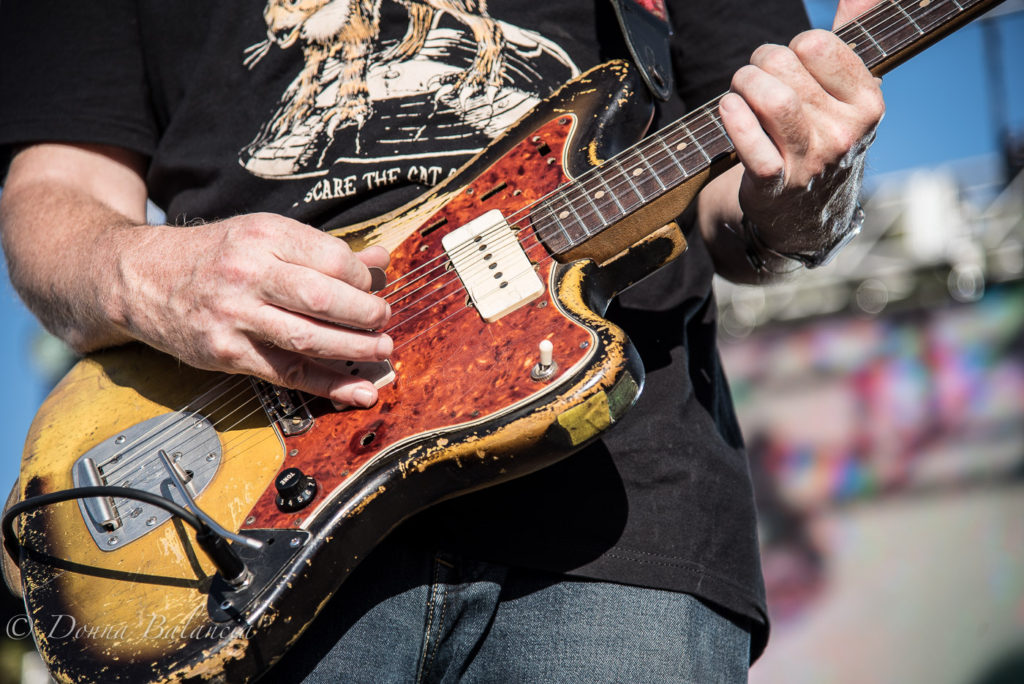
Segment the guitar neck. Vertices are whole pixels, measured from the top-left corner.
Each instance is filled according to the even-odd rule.
[[[535,228],[555,255],[565,254],[705,172],[714,164],[734,154],[734,147],[721,122],[718,112],[719,97],[591,170],[536,205],[531,214]],[[885,0],[834,32],[853,49],[875,76],[882,75],[1003,0]]]

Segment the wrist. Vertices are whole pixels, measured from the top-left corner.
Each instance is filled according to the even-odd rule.
[[[782,275],[793,271],[800,266],[810,269],[821,267],[831,262],[841,249],[860,233],[863,226],[865,214],[858,201],[849,221],[845,227],[832,233],[828,240],[812,251],[785,251],[773,248],[765,240],[757,225],[744,215],[739,223],[739,233],[744,245],[746,258],[751,267],[759,274]]]

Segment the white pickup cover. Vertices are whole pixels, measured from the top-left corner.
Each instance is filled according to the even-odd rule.
[[[480,315],[486,322],[492,322],[537,298],[544,292],[544,286],[518,239],[500,211],[492,210],[443,236],[442,244],[454,268],[460,277]]]

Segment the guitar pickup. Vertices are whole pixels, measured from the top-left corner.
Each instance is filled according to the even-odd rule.
[[[456,272],[462,281],[475,307],[486,322],[493,322],[532,301],[544,293],[544,286],[516,235],[499,210],[492,210],[443,236],[442,244]]]

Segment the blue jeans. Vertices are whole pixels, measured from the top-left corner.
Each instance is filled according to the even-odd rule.
[[[265,681],[321,683],[331,682],[745,682],[747,678],[750,634],[690,595],[566,577],[470,560],[442,553],[432,554],[387,541],[359,567],[283,661],[270,671]]]

